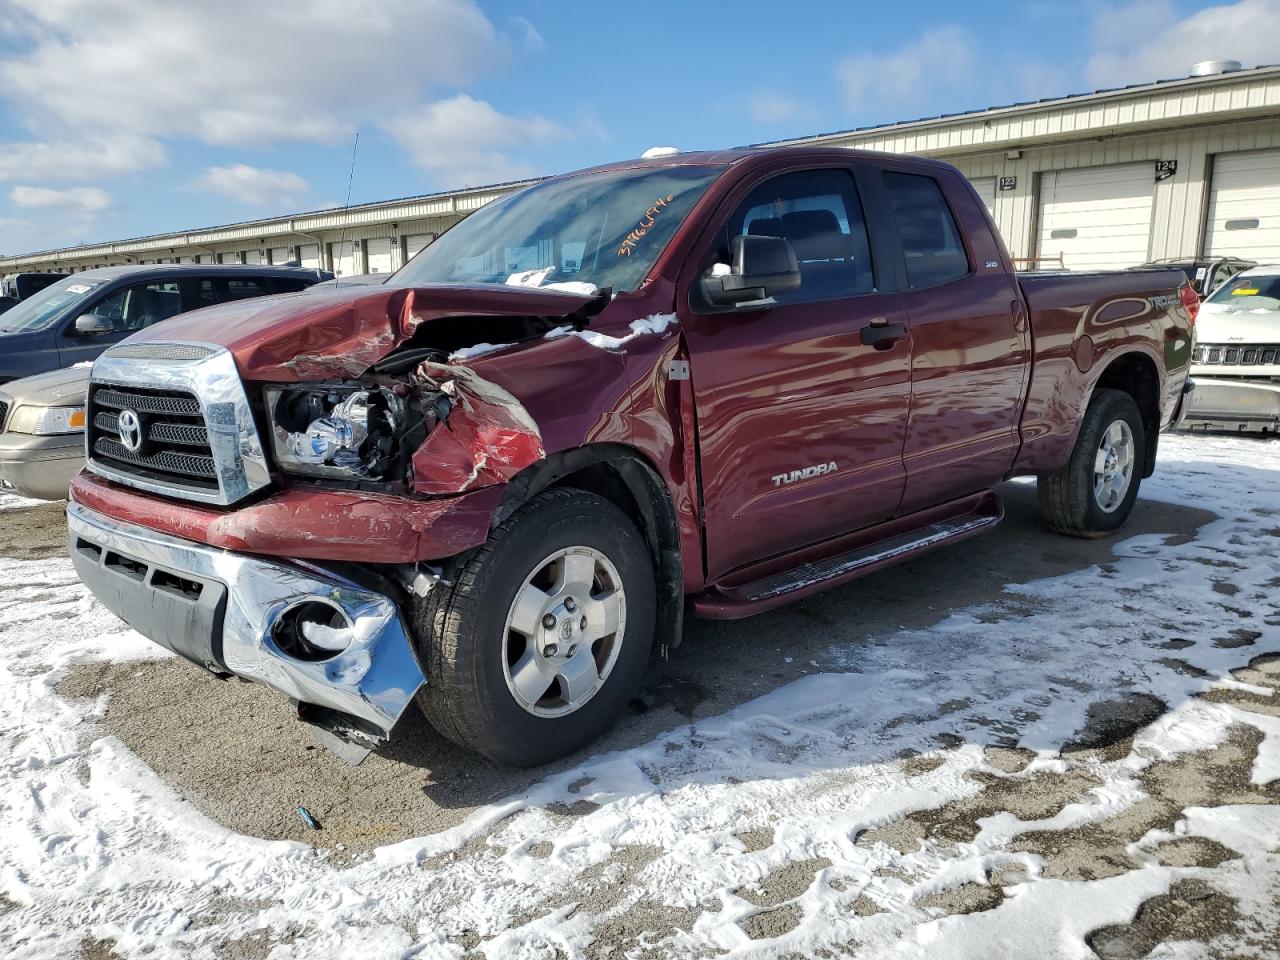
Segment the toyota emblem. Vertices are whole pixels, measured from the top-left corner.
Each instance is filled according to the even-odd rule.
[[[141,422],[137,413],[129,409],[125,409],[119,414],[118,423],[119,438],[124,447],[131,453],[138,453],[142,446],[143,439]]]

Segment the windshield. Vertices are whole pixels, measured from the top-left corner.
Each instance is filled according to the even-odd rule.
[[[1271,275],[1238,275],[1220,287],[1207,299],[1207,303],[1226,305],[1245,311],[1261,310],[1267,312],[1280,310],[1280,273]]]
[[[56,282],[21,302],[0,315],[0,333],[31,332],[43,330],[55,322],[72,305],[87,298],[93,289],[104,284],[104,280],[70,276]]]
[[[617,293],[639,287],[693,205],[725,167],[701,165],[627,170],[577,176],[541,184],[482,207],[430,245],[387,281],[396,287],[437,283],[472,283],[541,286],[572,285],[568,289],[611,288]]]

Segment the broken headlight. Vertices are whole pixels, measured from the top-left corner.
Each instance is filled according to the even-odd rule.
[[[302,475],[354,479],[383,479],[394,457],[397,440],[405,425],[405,407],[402,399],[386,387],[350,385],[329,387],[269,388],[264,392],[270,424],[275,461],[283,471]]]

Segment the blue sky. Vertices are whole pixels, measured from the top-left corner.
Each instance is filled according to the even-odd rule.
[[[1242,0],[1218,5],[1179,0],[988,3],[869,3],[655,0],[632,4],[543,0],[386,0],[365,4],[336,0],[276,4],[231,0],[158,4],[145,0],[0,0],[0,254],[114,239],[312,209],[345,202],[352,136],[361,133],[352,201],[376,200],[551,172],[637,155],[649,146],[720,147],[913,118],[1182,75],[1195,59],[1231,57],[1251,64],[1280,62],[1280,0]]]

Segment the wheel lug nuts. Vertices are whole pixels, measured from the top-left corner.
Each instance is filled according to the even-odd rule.
[[[553,657],[558,654],[558,645],[554,644],[549,644],[544,647],[544,656]]]
[[[557,624],[557,619],[553,614],[547,613],[542,619],[542,626],[548,630],[552,630],[556,628]]]
[[[587,627],[587,619],[585,615],[581,618],[579,626],[581,630],[585,631]]]
[[[571,597],[566,597],[564,601],[564,606],[567,611],[571,612],[575,611],[577,606],[575,600]]]
[[[572,657],[576,653],[577,649],[577,645],[570,645],[567,651],[567,656]]]

